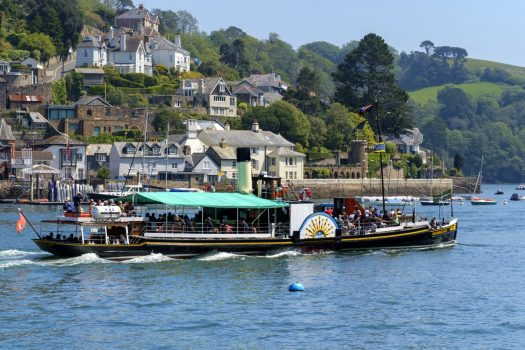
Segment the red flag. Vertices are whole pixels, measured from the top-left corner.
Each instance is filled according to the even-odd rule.
[[[374,105],[367,105],[365,106],[361,108],[360,107],[359,114],[363,114],[369,112],[373,107],[374,109]]]
[[[20,213],[19,214],[19,219],[16,223],[16,229],[18,234],[20,234],[23,229],[25,228],[26,224],[26,220],[24,216]]]

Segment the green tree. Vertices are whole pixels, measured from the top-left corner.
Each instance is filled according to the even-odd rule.
[[[241,120],[243,128],[247,129],[251,127],[252,122],[256,120],[262,129],[271,131],[275,133],[279,133],[289,141],[293,143],[300,143],[304,146],[308,146],[308,140],[310,132],[310,123],[307,117],[301,111],[291,104],[285,101],[278,101],[273,103],[268,107],[255,107],[250,109],[243,115]]]
[[[412,126],[407,105],[408,94],[397,85],[393,71],[393,56],[383,39],[375,34],[367,34],[359,43],[356,49],[349,53],[333,75],[336,85],[335,100],[355,110],[361,107],[377,101],[380,109],[375,111],[381,118],[383,132],[387,134],[398,134],[403,130]],[[386,112],[391,113],[387,121]],[[370,113],[370,118],[374,117],[374,113]]]
[[[110,172],[108,167],[102,167],[98,170],[97,174],[97,177],[100,179],[109,179],[110,176]]]
[[[464,164],[464,160],[463,156],[462,156],[458,153],[457,152],[454,156],[454,159],[453,164],[454,168],[458,170],[458,172],[461,171],[462,168]]]
[[[299,74],[294,88],[290,89],[286,94],[285,99],[299,108],[303,113],[314,116],[319,115],[322,110],[322,106],[321,101],[317,94],[320,82],[319,76],[312,70],[307,67],[303,67]]]
[[[241,76],[245,76],[249,74],[249,63],[246,57],[246,51],[244,41],[240,39],[236,39],[231,44],[224,44],[220,47],[221,61],[239,72]]]
[[[39,1],[33,8],[28,17],[29,26],[33,32],[43,32],[51,37],[58,52],[62,59],[65,59],[69,53],[69,47],[75,49],[78,43],[80,33],[83,27],[83,13],[76,1],[62,0]]]
[[[474,110],[474,106],[470,96],[465,93],[462,89],[450,87],[446,87],[438,92],[437,99],[441,106],[439,113],[440,117],[449,123],[452,129],[460,129],[465,130],[468,126],[468,122],[473,116]]]
[[[34,50],[38,50],[40,54],[40,60],[45,63],[49,61],[50,58],[57,55],[57,51],[55,46],[49,36],[43,33],[32,33],[21,36],[20,44],[18,44],[18,48],[30,51]]]
[[[83,76],[81,73],[73,72],[67,75],[65,79],[67,95],[68,101],[76,101],[79,99],[84,88],[84,83]]]
[[[66,83],[64,79],[58,79],[52,83],[52,103],[55,104],[63,105],[67,103],[67,96]]]
[[[433,42],[429,40],[424,40],[426,41],[421,42],[420,47],[425,49],[425,52],[427,56],[429,56],[434,48],[434,44]]]

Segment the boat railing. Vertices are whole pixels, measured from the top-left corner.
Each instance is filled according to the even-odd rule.
[[[285,236],[289,234],[289,225],[281,224],[282,223],[266,225],[266,224],[245,225],[223,224],[212,225],[204,223],[196,223],[191,221],[186,224],[174,222],[147,222],[142,230],[141,235],[147,235],[151,236],[153,233],[197,235],[202,234],[215,234],[219,235],[223,234],[266,235],[270,234],[273,236]]]

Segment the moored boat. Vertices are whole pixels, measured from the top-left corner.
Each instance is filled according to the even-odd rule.
[[[517,193],[513,193],[510,198],[510,200],[516,201],[525,200],[525,195],[520,195]]]
[[[497,204],[497,201],[495,199],[489,198],[483,198],[475,196],[473,196],[470,201],[472,205],[493,205]]]

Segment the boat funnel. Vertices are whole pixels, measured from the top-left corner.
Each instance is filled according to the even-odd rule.
[[[238,189],[239,193],[248,194],[252,192],[252,184],[251,167],[251,163],[250,148],[237,148],[236,151],[237,162],[238,184]]]

